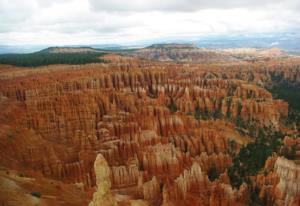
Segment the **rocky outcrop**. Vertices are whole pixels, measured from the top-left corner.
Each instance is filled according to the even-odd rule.
[[[175,181],[173,185],[165,185],[163,192],[163,205],[227,205],[246,205],[248,201],[247,193],[247,185],[242,185],[238,191],[233,189],[230,185],[222,183],[218,181],[210,182],[206,174],[202,172],[201,168],[198,163],[193,163],[190,169],[185,170]],[[191,197],[191,194],[197,194],[197,199]]]
[[[274,166],[276,174],[279,176],[280,180],[278,184],[277,183],[278,195],[277,204],[280,205],[292,205],[292,204],[298,196],[299,198],[300,190],[300,165],[295,164],[294,162],[281,157],[279,157],[276,161],[275,165]]]
[[[109,167],[106,161],[102,155],[98,154],[94,164],[94,167],[96,176],[96,180],[97,190],[94,194],[93,196],[93,200],[90,202],[89,206],[117,206],[117,202],[114,197],[110,190],[111,186],[111,179],[110,181],[111,172]]]

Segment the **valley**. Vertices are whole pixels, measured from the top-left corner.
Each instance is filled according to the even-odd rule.
[[[163,44],[134,50],[95,52],[89,48],[79,49],[55,48],[54,53],[60,55],[93,55],[102,61],[64,62],[43,63],[32,66],[0,64],[0,166],[0,205],[18,205],[26,200],[26,205],[42,205],[139,206],[246,205],[284,205],[295,206],[300,204],[300,162],[299,107],[300,57],[289,55],[278,49],[241,49],[223,50],[203,49],[183,44]]]

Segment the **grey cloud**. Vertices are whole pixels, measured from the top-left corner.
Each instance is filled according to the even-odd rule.
[[[38,5],[42,7],[48,7],[56,3],[60,3],[63,1],[61,0],[37,0]],[[62,0],[65,2],[70,2],[73,0]]]
[[[75,34],[81,32],[86,32],[99,33],[103,35],[106,34],[118,33],[124,31],[127,27],[124,25],[104,25],[94,22],[90,22],[92,23],[81,23],[83,24],[75,23],[66,23],[47,25],[38,25],[30,29],[33,30],[50,31],[54,31],[66,34]]]
[[[6,0],[0,0],[0,23],[6,23],[4,24],[14,23],[22,21],[24,21],[29,18],[32,14],[36,7],[36,5],[34,1],[31,1],[29,0],[25,2],[22,0],[16,0],[13,2]]]
[[[121,0],[89,0],[90,5],[92,9],[98,11],[121,12],[134,12],[157,11],[170,11],[187,12],[200,10],[205,9],[222,9],[245,8],[260,8],[267,7],[280,6],[284,9],[285,8],[293,9],[300,8],[300,0],[131,0],[127,1]]]
[[[267,31],[294,28],[299,28],[300,23],[298,9],[300,9],[300,0],[126,0],[25,0],[0,0],[0,42],[9,41],[25,41],[30,42],[43,41],[75,41],[85,41],[109,39],[114,41],[120,39],[127,42],[130,37],[133,40],[145,38],[157,38],[182,35],[183,36],[197,36],[203,34],[243,33],[260,32],[265,29]],[[221,9],[216,11],[206,10],[207,9]],[[235,9],[233,8],[243,8],[243,10]]]

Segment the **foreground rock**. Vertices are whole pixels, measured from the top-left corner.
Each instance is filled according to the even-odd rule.
[[[104,157],[100,154],[98,154],[95,161],[94,166],[96,177],[96,179],[97,191],[94,193],[92,202],[90,202],[89,206],[117,206],[117,202],[112,194],[110,190],[111,188],[111,179],[110,181],[111,172],[109,167]]]

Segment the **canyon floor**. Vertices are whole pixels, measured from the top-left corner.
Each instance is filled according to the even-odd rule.
[[[71,65],[60,64],[32,67],[21,67],[0,63],[0,205],[10,206],[29,205],[40,205],[141,206],[192,206],[196,205],[227,206],[259,205],[296,206],[300,204],[300,58],[286,54],[278,49],[261,50],[256,49],[208,50],[185,45],[154,45],[144,49],[114,53],[96,50],[97,55],[102,52],[100,62]],[[50,50],[58,53],[69,51],[65,48]],[[90,48],[78,52],[92,52]],[[76,49],[72,49],[72,53],[76,53]]]

